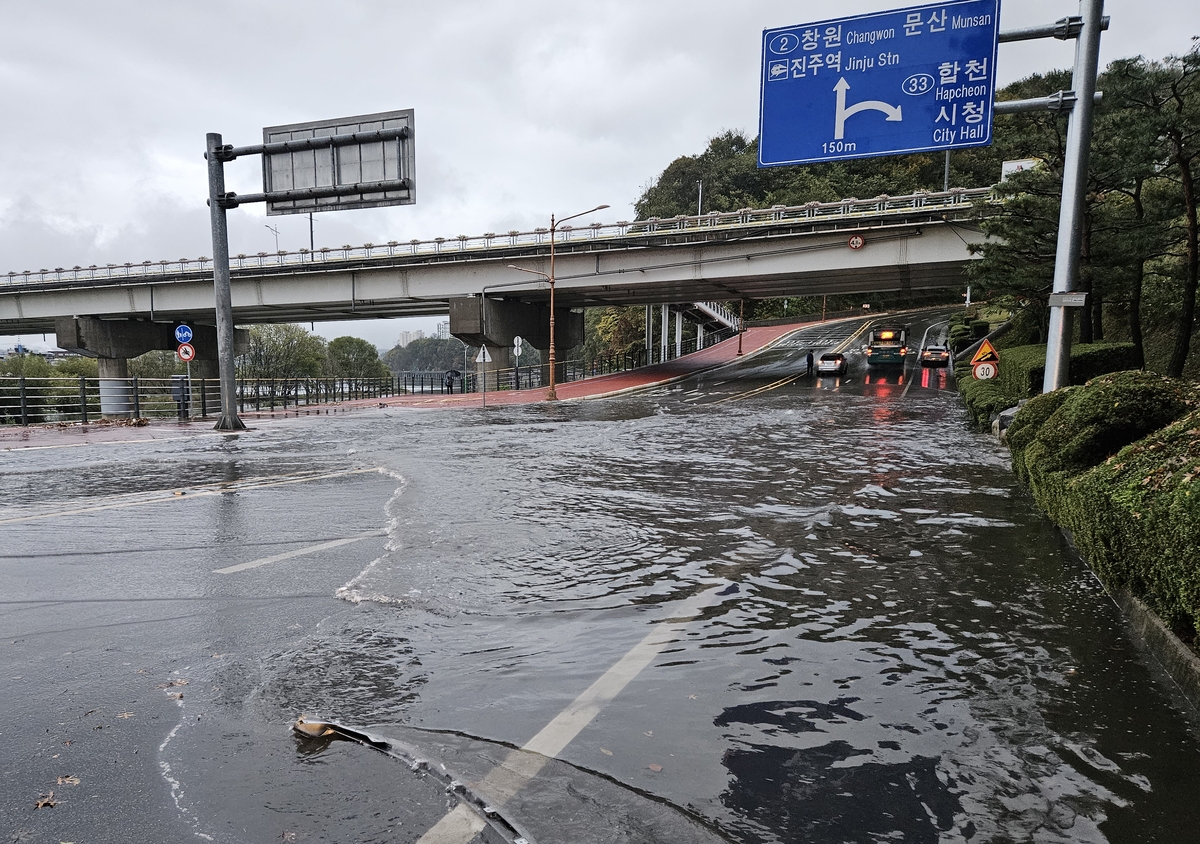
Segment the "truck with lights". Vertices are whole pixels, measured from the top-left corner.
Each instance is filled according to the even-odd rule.
[[[869,366],[894,365],[900,365],[904,364],[908,351],[907,344],[907,326],[891,326],[876,326],[870,331],[868,343],[864,350]]]

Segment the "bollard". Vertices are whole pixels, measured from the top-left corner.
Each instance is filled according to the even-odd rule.
[[[19,381],[20,399],[21,417],[23,426],[28,426],[28,402],[25,376],[21,376]]]
[[[132,377],[134,411],[134,419],[141,418],[140,407],[139,380],[137,376]]]
[[[86,381],[84,376],[80,376],[79,381],[80,409],[81,423],[86,424],[88,421],[86,399]]]

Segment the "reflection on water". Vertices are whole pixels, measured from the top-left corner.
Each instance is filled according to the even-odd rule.
[[[387,552],[326,579],[300,624],[289,601],[213,617],[210,658],[191,670],[192,686],[229,716],[229,728],[208,731],[209,711],[169,747],[171,769],[201,807],[214,750],[191,751],[207,737],[270,780],[271,810],[323,823],[304,802],[304,770],[271,780],[277,762],[243,751],[241,715],[250,714],[276,753],[285,726],[301,713],[394,733],[480,777],[512,748],[528,741],[687,599],[703,598],[703,609],[515,799],[512,808],[549,841],[564,829],[586,841],[591,817],[608,817],[613,841],[704,841],[713,835],[744,842],[1177,842],[1194,835],[1200,753],[1189,715],[1129,640],[1114,605],[1014,485],[1001,447],[968,429],[944,368],[867,372],[855,367],[843,378],[803,378],[803,357],[779,356],[644,395],[615,400],[454,412],[384,412],[295,422],[176,449],[146,446],[146,461],[112,459],[77,468],[66,453],[47,453],[6,473],[6,508],[36,508],[43,492],[58,501],[146,493],[147,459],[161,472],[162,485],[242,483],[252,478],[380,466],[394,473],[222,495],[186,533],[187,545],[261,556],[292,548],[261,523],[275,506],[286,532],[315,542],[386,527]],[[351,747],[304,754],[304,765],[328,778],[329,800],[344,800],[334,763],[358,764]],[[159,593],[214,589],[213,564],[163,572]],[[99,513],[94,522],[115,554],[131,545],[126,524]],[[258,572],[283,578],[331,564],[320,555]],[[97,594],[112,587],[99,563],[80,572]],[[266,652],[237,649],[261,630],[270,631]],[[262,812],[256,791],[234,801],[250,815]],[[383,766],[377,805],[396,803]],[[355,823],[376,823],[365,803]]]
[[[393,551],[364,574],[346,597],[392,601],[396,625],[437,619],[412,641],[424,680],[411,696],[340,703],[351,720],[421,724],[520,744],[636,641],[662,606],[723,584],[722,597],[609,708],[610,720],[581,736],[563,756],[702,813],[739,841],[1148,840],[1170,826],[1181,781],[1195,785],[1196,743],[1122,633],[1121,621],[1103,594],[1013,486],[1000,448],[967,430],[953,395],[914,392],[903,402],[900,372],[868,373],[860,390],[780,390],[744,403],[694,404],[679,392],[606,404],[498,410],[491,416],[393,417],[373,431],[387,442],[372,452],[407,479],[390,506]],[[645,759],[671,760],[680,774],[640,784]],[[945,386],[945,370],[919,370],[920,386]],[[1142,838],[1117,834],[1135,819]]]

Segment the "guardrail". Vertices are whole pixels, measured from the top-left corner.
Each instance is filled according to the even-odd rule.
[[[574,227],[567,225],[556,229],[556,243],[565,248],[580,241],[618,242],[626,238],[641,238],[649,235],[694,234],[776,225],[789,221],[813,223],[847,221],[869,217],[943,211],[968,212],[974,200],[991,196],[991,188],[955,188],[948,191],[917,193],[894,197],[884,195],[864,200],[850,198],[828,203],[812,202],[801,205],[690,215]],[[365,260],[385,262],[394,258],[461,254],[482,255],[499,248],[538,246],[549,242],[549,228],[536,228],[531,231],[491,232],[474,236],[462,235],[354,246],[324,247],[314,250],[263,252],[230,256],[232,271],[286,268],[303,269],[313,265]],[[0,288],[76,282],[140,279],[193,279],[212,271],[212,260],[207,257],[199,257],[48,269],[13,271],[0,275]]]

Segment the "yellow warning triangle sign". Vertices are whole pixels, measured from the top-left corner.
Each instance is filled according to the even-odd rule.
[[[985,362],[990,363],[998,363],[999,359],[999,354],[993,345],[986,339],[984,339],[971,361],[972,365]]]

